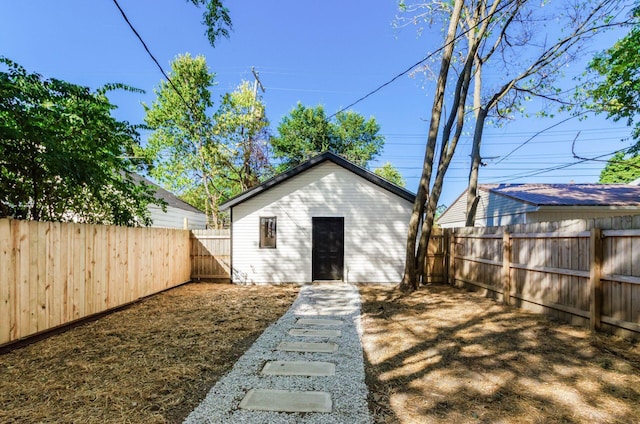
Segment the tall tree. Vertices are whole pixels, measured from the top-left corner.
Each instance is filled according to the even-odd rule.
[[[634,181],[640,178],[640,155],[634,155],[627,157],[623,151],[616,154],[609,160],[600,174],[599,183],[626,183]]]
[[[154,165],[150,173],[157,181],[195,206],[205,210],[210,225],[217,227],[220,223],[218,215],[218,206],[221,195],[214,182],[223,175],[218,168],[220,150],[215,136],[211,92],[215,76],[209,69],[203,56],[192,57],[189,53],[178,57],[171,63],[170,81],[161,81],[159,87],[154,90],[156,97],[151,106],[143,105],[146,113],[145,122],[153,131],[148,140],[144,153]]]
[[[379,154],[384,144],[384,137],[379,134],[380,126],[373,117],[366,119],[360,114],[350,111],[338,113],[335,117],[335,122],[329,121],[322,106],[308,107],[298,104],[291,112],[289,116],[285,116],[278,127],[278,135],[272,139],[273,156],[281,162],[277,171],[283,171],[303,162],[312,156],[327,151],[335,153],[363,167],[367,167],[369,162]]]
[[[514,111],[522,110],[524,101],[534,98],[541,98],[547,103],[556,103],[563,106],[570,104],[566,94],[554,86],[557,79],[562,76],[562,70],[583,52],[585,45],[604,30],[626,23],[626,19],[614,19],[624,1],[569,1],[553,9],[551,16],[541,12],[538,5],[522,1],[505,4],[504,9],[498,13],[481,16],[499,23],[495,31],[482,42],[484,49],[476,58],[474,63],[475,81],[475,93],[473,105],[475,115],[474,136],[467,197],[466,225],[473,227],[479,198],[477,194],[478,176],[481,160],[480,150],[483,132],[488,117],[492,115],[497,122],[510,119]],[[563,23],[564,30],[553,43],[545,34],[544,43],[535,27],[543,22],[552,20]],[[498,72],[505,76],[499,85],[483,87],[482,71],[488,64],[490,73]],[[529,60],[521,61],[522,66],[514,67],[512,58],[520,57],[525,49],[530,56]],[[500,60],[489,60],[496,55]],[[469,30],[470,38],[475,33]],[[466,30],[473,28],[467,25]]]
[[[260,183],[260,181],[270,174],[269,152],[270,136],[268,129],[269,124],[265,114],[265,105],[258,96],[256,86],[252,89],[249,83],[244,80],[234,92],[225,94],[222,99],[221,104],[214,117],[214,130],[220,146],[220,166],[226,169],[225,180],[220,182],[220,187],[225,187],[225,198],[231,197]]]
[[[129,175],[139,164],[130,159],[132,151],[139,143],[139,136],[134,126],[111,117],[111,111],[116,108],[106,98],[107,90],[126,87],[115,83],[93,91],[86,87],[55,79],[45,79],[40,74],[29,73],[21,66],[6,58],[0,58],[0,65],[7,70],[0,71],[0,217],[9,216],[24,219],[80,222],[123,225],[141,225],[150,223],[148,203],[161,204],[153,196],[154,190],[149,186],[136,184]]]
[[[595,56],[589,65],[589,70],[601,77],[588,91],[588,95],[593,99],[592,109],[599,113],[606,113],[608,117],[615,121],[626,120],[628,126],[633,127],[632,137],[635,141],[633,152],[640,152],[640,93],[640,5],[633,10],[632,21],[633,25],[627,35],[615,43],[613,47]]]
[[[567,1],[558,6],[566,9],[565,13],[548,16],[538,3],[526,0],[458,0],[453,3],[436,1],[425,3],[426,16],[435,13],[448,23],[439,75],[436,85],[431,121],[422,176],[408,232],[405,272],[399,288],[412,291],[418,287],[424,275],[425,254],[445,176],[465,125],[470,85],[475,82],[474,97],[477,111],[474,134],[474,163],[479,164],[479,151],[485,120],[491,110],[499,116],[506,116],[519,107],[520,102],[528,96],[538,95],[546,99],[549,92],[554,93],[549,76],[557,71],[580,43],[603,26],[609,25],[608,17],[615,12],[621,1]],[[483,69],[495,53],[504,61],[492,61],[504,65],[498,86],[489,88],[486,96],[481,95]],[[544,26],[552,18],[559,20],[563,16],[567,25],[556,43],[550,43]],[[458,68],[453,77],[454,89],[447,93],[446,88],[450,67]],[[440,147],[435,175],[432,179],[437,136],[440,136]],[[451,112],[441,128],[440,121],[444,105]],[[474,205],[475,199],[469,199],[470,205]],[[416,237],[420,242],[416,250]],[[422,224],[418,232],[420,220]]]

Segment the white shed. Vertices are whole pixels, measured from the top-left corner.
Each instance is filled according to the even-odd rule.
[[[401,280],[404,264],[407,231],[415,195],[332,153],[326,152],[239,195],[220,206],[222,210],[231,209],[231,279],[233,283],[250,284],[296,282],[302,283],[320,280],[340,280],[357,283],[364,282],[397,283]]]

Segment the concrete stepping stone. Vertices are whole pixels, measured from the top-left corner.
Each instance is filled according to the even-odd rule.
[[[295,328],[289,330],[289,334],[293,336],[319,337],[341,337],[341,331],[339,330],[305,329],[301,329]]]
[[[324,343],[300,342],[281,342],[276,349],[284,351],[305,352],[332,353],[338,350],[338,344],[332,342]]]
[[[328,413],[332,412],[332,402],[331,395],[326,392],[309,391],[305,392],[280,390],[258,389],[251,389],[245,396],[240,404],[240,408],[251,410],[256,410],[286,412],[315,412]]]
[[[300,376],[335,376],[335,364],[326,362],[296,361],[271,361],[266,363],[261,372],[262,374],[267,375]]]
[[[307,325],[330,326],[339,326],[343,324],[343,320],[325,319],[317,319],[303,318],[299,318],[297,323],[301,325]]]

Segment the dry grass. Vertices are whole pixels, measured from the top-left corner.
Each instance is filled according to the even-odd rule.
[[[236,286],[225,284],[193,283],[171,290],[98,320],[0,356],[0,422],[139,423],[181,422],[222,375],[228,370],[269,324],[281,316],[290,307],[299,289],[293,286]]]
[[[406,297],[389,287],[362,287],[364,338],[367,378],[370,391],[370,405],[377,423],[640,423],[640,345],[602,334],[593,335],[587,330],[560,324],[543,317],[500,305],[484,297],[447,286],[432,285]]]

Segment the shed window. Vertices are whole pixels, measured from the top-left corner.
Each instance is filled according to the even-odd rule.
[[[276,217],[260,217],[260,241],[259,248],[276,248]]]

